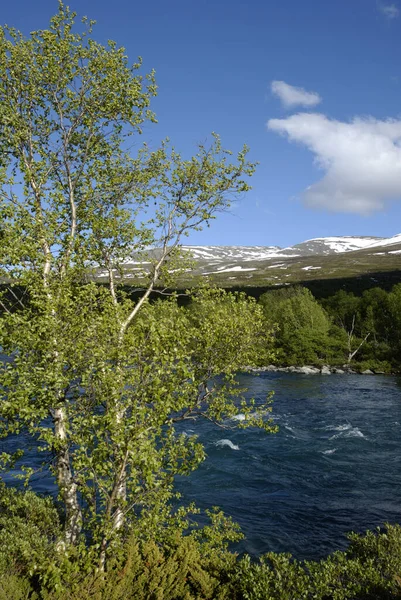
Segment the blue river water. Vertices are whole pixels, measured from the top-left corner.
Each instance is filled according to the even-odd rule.
[[[269,551],[289,552],[298,558],[317,559],[336,549],[343,549],[347,543],[346,533],[352,531],[362,532],[388,523],[401,522],[401,379],[396,377],[349,375],[307,375],[262,373],[258,376],[240,375],[241,381],[255,398],[261,398],[274,389],[273,418],[280,428],[279,433],[270,435],[258,430],[225,431],[207,424],[198,424],[197,430],[208,454],[207,459],[196,472],[178,483],[185,501],[194,500],[202,509],[216,504],[241,525],[246,538],[236,549],[256,556]]]
[[[249,395],[261,401],[273,389],[274,395],[272,416],[279,427],[279,433],[269,435],[257,429],[237,430],[223,430],[206,421],[184,426],[188,436],[196,432],[206,449],[207,458],[197,471],[176,481],[184,502],[194,501],[202,509],[218,506],[239,523],[247,538],[233,549],[256,556],[269,551],[289,552],[298,558],[317,559],[337,549],[343,549],[347,543],[346,533],[352,531],[362,532],[389,523],[401,522],[401,378],[390,376],[334,375],[306,375],[279,373],[263,373],[259,375],[239,374],[240,382],[249,389]],[[33,478],[32,487],[39,492],[55,493],[50,475],[42,474]],[[31,454],[32,466],[39,466],[44,456]],[[7,443],[8,449],[19,446],[19,440],[12,438]]]

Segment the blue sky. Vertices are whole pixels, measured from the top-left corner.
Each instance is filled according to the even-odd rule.
[[[166,135],[184,155],[190,156],[198,142],[207,142],[213,130],[221,135],[224,146],[236,151],[246,142],[251,148],[250,158],[260,163],[252,182],[253,189],[234,205],[230,214],[219,215],[209,230],[194,234],[188,241],[193,244],[290,245],[310,238],[334,235],[363,235],[392,236],[401,230],[401,3],[388,0],[206,0],[195,2],[191,0],[72,0],[69,5],[80,14],[98,20],[94,35],[100,42],[112,38],[125,47],[132,62],[139,54],[144,58],[144,70],[155,68],[160,92],[153,105],[160,124],[146,128],[145,135],[155,147]],[[58,9],[56,0],[20,0],[2,5],[0,21],[21,29],[24,33],[46,27],[50,17]]]

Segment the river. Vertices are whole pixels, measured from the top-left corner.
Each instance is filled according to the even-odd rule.
[[[275,390],[272,416],[280,428],[279,433],[270,435],[257,430],[224,431],[204,423],[197,430],[209,456],[198,471],[178,484],[185,500],[195,500],[201,508],[217,504],[240,524],[246,537],[238,549],[255,556],[268,551],[290,552],[298,558],[318,559],[337,549],[342,549],[347,545],[346,532],[361,531],[401,520],[401,379],[390,376],[332,375],[307,375],[264,373],[258,376],[240,375],[241,381],[255,398],[263,398],[269,390]]]
[[[274,390],[273,417],[279,428],[278,434],[267,434],[259,430],[223,430],[207,422],[186,425],[184,429],[189,436],[196,431],[206,448],[207,458],[200,468],[189,477],[179,478],[177,482],[185,503],[194,500],[201,509],[217,505],[240,524],[246,537],[235,549],[256,556],[269,551],[289,552],[298,558],[317,559],[346,546],[346,533],[352,530],[360,532],[388,523],[401,522],[401,378],[390,376],[346,375],[305,375],[282,373],[240,374],[240,382],[249,389],[249,394],[261,402],[269,391]],[[33,477],[33,488],[40,492],[55,492],[50,477],[43,473]],[[19,442],[15,437],[0,445],[9,449],[17,449]],[[39,466],[43,457],[31,454],[32,466]]]

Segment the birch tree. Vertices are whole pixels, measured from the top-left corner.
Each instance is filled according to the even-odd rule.
[[[103,565],[111,542],[128,529],[156,535],[165,528],[176,474],[187,474],[204,459],[204,449],[197,438],[178,434],[177,423],[205,418],[220,424],[240,409],[248,417],[238,425],[275,429],[262,415],[267,405],[247,399],[236,384],[235,373],[242,365],[250,364],[269,346],[270,334],[263,332],[262,310],[247,298],[205,289],[193,294],[193,311],[180,307],[174,297],[165,302],[148,303],[152,291],[164,283],[179,263],[181,239],[190,231],[200,229],[229,205],[232,198],[246,191],[255,166],[247,160],[245,147],[235,158],[223,149],[217,136],[187,161],[165,144],[154,150],[138,143],[143,126],[156,121],[149,104],[156,91],[154,72],[141,76],[141,60],[131,66],[123,48],[110,40],[105,47],[92,39],[93,22],[86,19],[77,27],[75,14],[61,3],[48,29],[34,32],[27,38],[13,28],[0,27],[0,274],[4,289],[1,298],[0,344],[6,356],[0,371],[0,434],[18,440],[17,451],[1,454],[4,470],[16,463],[29,479],[33,469],[25,464],[23,453],[28,443],[44,453],[43,467],[52,470],[65,514],[63,545],[76,544],[85,535]],[[125,261],[135,255],[148,263],[141,277],[139,300],[133,301],[121,286]],[[107,286],[95,282],[99,272],[107,278]]]

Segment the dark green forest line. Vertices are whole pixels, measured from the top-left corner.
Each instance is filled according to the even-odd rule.
[[[401,369],[401,283],[385,288],[379,287],[371,287],[358,293],[341,288],[328,295],[316,295],[306,286],[290,286],[273,289],[258,288],[254,289],[230,290],[233,294],[237,293],[258,298],[259,305],[263,308],[266,330],[274,332],[269,344],[273,343],[273,352],[269,353],[270,363],[279,366],[297,366],[310,365],[320,367],[324,365],[336,367],[347,367],[359,371],[370,370],[377,373],[399,373]],[[176,293],[178,306],[191,306],[191,296],[186,290],[155,290],[150,297],[151,301],[169,298]],[[3,286],[3,292],[9,306],[16,310],[22,301],[27,303],[27,293],[20,287]],[[128,286],[123,291],[134,301],[142,291],[134,291]],[[265,354],[261,352],[259,366],[265,366]]]

